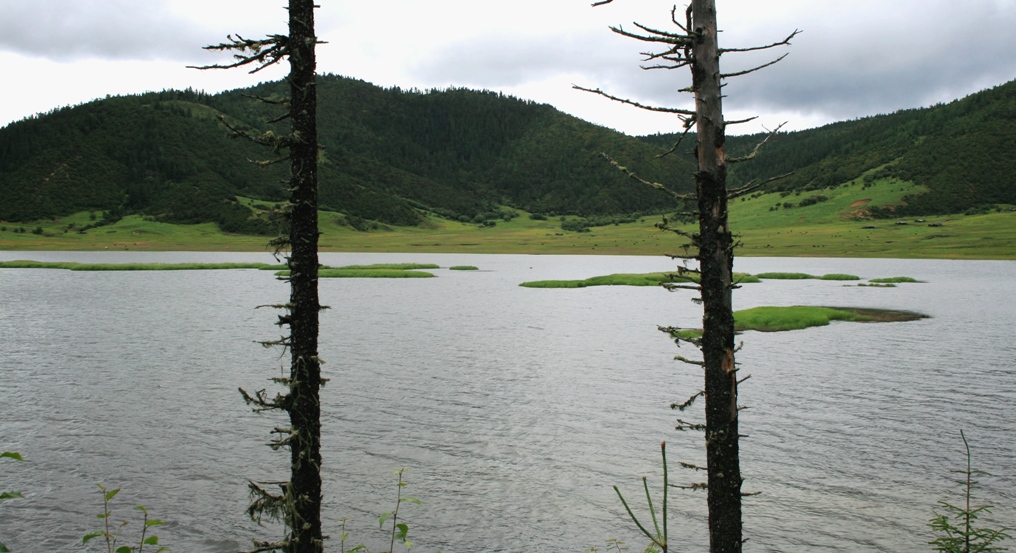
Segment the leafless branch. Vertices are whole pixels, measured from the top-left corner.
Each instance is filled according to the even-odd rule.
[[[727,52],[748,52],[769,49],[786,45],[790,45],[790,41],[797,35],[804,31],[796,29],[788,36],[782,40],[768,45],[743,48],[719,48],[720,55]]]
[[[673,291],[682,289],[687,290],[697,291],[701,292],[701,287],[699,286],[678,285],[670,283],[661,283],[662,287],[669,291]]]
[[[677,419],[677,426],[675,426],[675,429],[680,431],[689,430],[694,430],[703,431],[707,428],[705,424],[690,423],[681,419]],[[693,465],[689,465],[685,463],[680,463],[683,467],[688,468],[698,468]],[[704,470],[703,468],[698,470]]]
[[[282,98],[278,99],[269,98],[257,95],[249,94],[245,93],[241,93],[241,96],[264,103],[274,105],[279,105],[284,107],[288,107],[290,105],[291,99],[287,97]]]
[[[688,485],[680,485],[672,484],[669,486],[680,489],[693,490],[704,490],[708,489],[708,485],[705,481],[700,483],[695,483]]]
[[[591,89],[583,87],[574,84],[572,88],[600,95],[612,100],[646,110],[667,113],[674,113],[688,116],[692,116],[696,113],[690,110],[674,108],[670,108],[654,106],[647,106],[634,101],[617,97],[606,93],[599,89]]]
[[[623,36],[644,42],[669,44],[679,48],[689,44],[692,39],[690,36],[667,33],[646,28],[637,23],[633,23],[638,27],[644,29],[648,33],[652,33],[657,36],[649,36],[627,31],[620,27],[609,26],[609,29],[615,33]]]
[[[662,154],[657,155],[657,158],[662,158],[674,153],[680,145],[684,138],[687,136],[691,129],[695,125],[696,119],[694,116],[681,119],[685,130],[680,135],[675,143],[672,147]]]
[[[794,174],[794,172],[790,172],[784,174],[772,177],[758,183],[749,182],[749,184],[734,190],[728,192],[728,200],[742,196],[763,187],[767,184],[780,179],[785,178]]]
[[[657,35],[661,37],[669,38],[675,41],[674,44],[684,44],[694,39],[694,37],[688,34],[682,35],[659,30],[648,27],[637,22],[632,22],[635,26],[649,33]]]
[[[648,186],[666,193],[672,197],[679,200],[689,200],[694,198],[694,195],[680,194],[665,187],[663,184],[646,180],[631,171],[626,167],[622,165],[605,153],[600,154],[605,158],[615,167],[626,174],[634,180]]]
[[[669,406],[673,409],[678,409],[679,411],[683,411],[694,403],[697,398],[705,396],[705,390],[701,390],[694,394],[687,399],[684,403],[680,404],[673,403]]]
[[[686,9],[685,14],[686,18],[686,22],[683,26],[676,18],[677,6],[673,6],[671,12],[671,18],[673,23],[679,28],[686,33],[690,35],[692,34],[690,30],[692,27],[691,21],[692,19],[692,6],[689,4]]]
[[[691,233],[678,229],[669,227],[666,222],[658,223],[656,226],[662,230],[668,230],[674,233],[689,239],[697,243],[698,237],[696,234]]]
[[[227,42],[204,47],[205,50],[224,51],[231,51],[240,52],[233,55],[235,61],[230,64],[218,64],[203,66],[187,66],[191,68],[204,70],[209,69],[228,69],[254,64],[255,68],[248,73],[256,73],[278,62],[289,54],[288,41],[290,37],[283,35],[271,35],[260,40],[245,39],[237,33],[235,39],[233,35],[227,35]]]
[[[745,123],[750,122],[758,118],[758,116],[753,116],[748,118],[739,120],[729,121],[725,121],[724,124],[727,125],[741,124]]]
[[[769,139],[777,133],[787,122],[784,122],[779,125],[768,134],[762,141],[758,143],[749,155],[735,158],[729,158],[725,161],[729,164],[734,163],[738,163],[750,160],[756,157],[761,148],[767,143]]]
[[[765,64],[757,66],[751,69],[746,70],[733,73],[725,74],[721,74],[721,78],[724,79],[732,77],[742,76],[764,68],[768,67],[777,63],[783,60],[788,54],[784,54],[776,59]]]

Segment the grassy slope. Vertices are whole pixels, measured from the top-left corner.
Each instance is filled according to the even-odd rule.
[[[895,224],[895,220],[852,220],[860,205],[895,205],[901,196],[916,189],[898,181],[878,181],[864,190],[859,181],[816,192],[783,197],[777,194],[734,200],[731,206],[732,227],[743,243],[737,254],[743,256],[786,256],[1016,259],[1016,213],[1006,212],[972,216],[958,215],[930,217],[923,223]],[[359,232],[337,223],[337,213],[321,212],[321,251],[619,254],[653,255],[677,250],[685,241],[678,236],[652,228],[657,218],[645,217],[641,222],[594,228],[588,234],[561,231],[559,218],[535,222],[523,214],[509,222],[499,221],[496,227],[486,228],[435,218],[428,227]],[[0,250],[151,250],[264,251],[267,238],[259,236],[226,235],[213,224],[179,225],[151,222],[132,216],[110,226],[92,229],[83,235],[73,230],[63,232],[71,222],[79,228],[91,222],[85,212],[55,220],[22,225],[29,231],[41,226],[44,235],[12,232],[19,225],[0,223],[8,229],[0,232]],[[782,208],[770,211],[775,204],[796,204],[811,194],[821,194],[830,200],[805,207]],[[929,227],[928,223],[943,223],[942,227]],[[875,229],[861,228],[873,224]]]

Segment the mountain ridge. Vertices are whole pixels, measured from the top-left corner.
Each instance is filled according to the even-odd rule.
[[[325,74],[319,77],[319,127],[322,131],[321,205],[344,214],[352,224],[361,219],[402,226],[420,225],[428,213],[462,221],[480,222],[496,217],[503,206],[540,214],[596,216],[674,211],[670,198],[637,184],[605,162],[600,152],[606,152],[650,181],[664,182],[681,193],[693,190],[693,137],[686,138],[682,151],[661,160],[656,157],[675,142],[676,135],[629,136],[568,116],[553,107],[492,92],[455,88],[427,91],[382,88],[354,79]],[[0,130],[0,221],[32,221],[83,211],[104,212],[111,220],[130,212],[173,223],[214,222],[227,232],[269,234],[278,230],[270,210],[253,209],[237,197],[280,203],[285,196],[285,169],[280,164],[261,169],[249,160],[270,160],[273,153],[243,140],[228,140],[221,116],[233,126],[255,132],[286,132],[285,127],[263,123],[278,115],[273,107],[248,97],[282,98],[282,83],[274,82],[213,95],[187,90],[105,98],[15,122]],[[777,133],[751,162],[730,166],[731,188],[785,173],[794,174],[765,187],[770,192],[816,191],[864,178],[864,183],[890,179],[919,185],[924,194],[912,194],[894,205],[866,205],[858,216],[886,217],[978,211],[999,204],[1016,204],[1016,124],[1016,80],[945,104],[829,124],[815,129]],[[748,154],[764,135],[728,136],[728,157]]]

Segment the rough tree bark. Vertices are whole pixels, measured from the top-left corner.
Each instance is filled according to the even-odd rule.
[[[619,27],[611,27],[615,33],[666,48],[663,52],[646,53],[644,69],[690,68],[693,83],[686,91],[694,94],[695,110],[650,106],[592,89],[577,87],[638,108],[677,115],[683,123],[684,136],[694,128],[696,135],[696,195],[678,194],[662,184],[647,181],[604,154],[617,167],[639,182],[668,193],[677,201],[696,201],[699,230],[693,234],[669,227],[666,221],[659,226],[691,239],[689,254],[670,257],[698,262],[698,269],[679,267],[676,277],[685,280],[685,284],[669,284],[668,289],[692,289],[698,291],[703,305],[702,334],[700,338],[682,338],[675,328],[662,328],[677,340],[691,342],[702,351],[702,362],[676,357],[704,369],[704,390],[676,407],[683,410],[701,395],[705,398],[705,425],[681,423],[681,429],[701,429],[705,431],[710,553],[739,553],[742,548],[741,476],[739,455],[737,367],[735,362],[734,323],[732,307],[734,240],[728,224],[728,199],[750,192],[773,180],[749,184],[737,190],[727,191],[727,163],[753,158],[761,144],[746,158],[727,160],[724,149],[726,123],[722,109],[722,80],[726,77],[742,75],[772,64],[782,58],[752,69],[726,75],[720,72],[720,56],[725,52],[761,50],[789,44],[796,31],[782,41],[764,46],[736,49],[719,48],[715,0],[692,0],[685,13],[685,22],[678,21],[676,9],[671,12],[671,21],[681,32],[661,31],[636,23],[639,32],[628,32]],[[687,277],[687,273],[698,273],[698,283]],[[665,155],[674,153],[681,143],[680,139]],[[608,4],[615,0],[600,0],[593,6]]]
[[[698,170],[695,175],[699,216],[699,250],[700,282],[703,306],[703,334],[701,344],[705,377],[706,442],[710,551],[714,553],[732,553],[741,551],[742,531],[737,394],[737,375],[734,358],[734,324],[732,306],[733,239],[728,225],[724,120],[722,109],[721,81],[715,0],[692,0],[693,62],[691,68],[695,100]]]
[[[292,126],[289,148],[291,173],[289,278],[291,286],[290,312],[287,319],[290,327],[291,368],[288,410],[292,429],[290,494],[294,503],[287,551],[295,553],[320,553],[323,549],[320,510],[321,506],[320,401],[321,372],[318,351],[319,313],[321,309],[318,293],[318,191],[317,164],[318,148],[316,118],[314,0],[289,0],[290,115]]]
[[[290,98],[283,100],[262,100],[288,107],[287,113],[278,120],[290,118],[291,132],[283,137],[269,131],[259,135],[237,129],[224,122],[236,135],[270,147],[277,152],[288,152],[288,156],[260,163],[264,165],[290,160],[290,199],[285,213],[290,229],[289,236],[272,241],[278,251],[289,248],[287,259],[291,291],[289,303],[275,306],[286,312],[279,316],[278,325],[289,327],[289,335],[263,344],[290,348],[291,358],[289,377],[272,379],[288,387],[287,392],[270,398],[263,388],[252,395],[241,389],[244,399],[258,411],[283,410],[289,414],[290,427],[274,429],[277,438],[270,444],[275,449],[289,447],[291,455],[290,480],[276,483],[282,492],[274,493],[256,483],[250,483],[252,501],[247,513],[258,522],[263,516],[284,522],[288,534],[279,542],[256,542],[253,551],[284,551],[288,553],[320,553],[324,550],[321,520],[320,388],[322,383],[318,345],[320,303],[318,293],[318,194],[317,163],[319,146],[316,125],[315,46],[319,43],[314,32],[314,0],[289,0],[289,35],[273,35],[257,40],[229,36],[228,41],[206,49],[235,52],[232,64],[206,66],[201,69],[253,66],[253,74],[288,57]]]

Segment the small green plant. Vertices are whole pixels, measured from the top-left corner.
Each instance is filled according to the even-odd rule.
[[[142,553],[145,545],[158,546],[159,538],[155,535],[147,536],[148,529],[154,526],[165,525],[164,521],[156,519],[149,520],[148,512],[144,506],[139,505],[134,508],[143,513],[143,523],[138,546],[124,546],[116,547],[121,531],[129,522],[124,521],[114,528],[111,528],[110,519],[112,513],[109,506],[110,501],[120,492],[120,487],[109,491],[103,484],[97,484],[103,494],[103,513],[96,516],[103,521],[103,530],[86,534],[82,540],[83,545],[94,538],[101,537],[105,539],[108,553]],[[169,550],[169,547],[162,546],[155,550],[155,553]]]
[[[345,518],[341,520],[340,543],[340,553],[347,553],[346,548],[345,550],[346,543],[349,538],[349,534],[346,530],[346,525],[347,519]],[[361,551],[366,551],[366,546],[361,544],[348,549],[348,553],[354,553]]]
[[[624,542],[616,538],[611,538],[606,540],[606,551],[615,551],[618,553],[622,553],[628,550],[628,547],[624,545]],[[594,552],[600,551],[600,549],[594,546],[589,548],[585,551]]]
[[[18,498],[22,498],[24,496],[19,491],[4,491],[0,493],[0,500],[6,500]],[[0,459],[7,458],[17,461],[25,461],[20,454],[16,452],[6,452],[6,451],[0,454]],[[0,553],[10,553],[10,551],[4,543],[0,542]]]
[[[651,540],[651,544],[644,551],[648,553],[667,553],[668,549],[667,537],[668,533],[667,525],[668,505],[668,473],[666,457],[665,440],[661,445],[661,450],[663,473],[663,489],[661,513],[662,516],[658,519],[656,510],[653,504],[647,481],[647,477],[643,476],[642,480],[647,502],[653,525],[653,531],[648,530],[637,518],[617,486],[613,487],[629,516],[641,532]],[[621,542],[614,540],[608,540],[619,552]]]
[[[976,526],[980,513],[990,513],[991,505],[973,507],[971,503],[972,491],[979,485],[973,476],[989,474],[972,468],[970,448],[963,432],[960,432],[965,448],[966,460],[966,470],[952,470],[952,472],[962,474],[964,478],[956,481],[963,486],[965,503],[962,507],[943,501],[938,502],[944,512],[934,511],[935,517],[929,522],[929,526],[939,536],[929,543],[934,546],[935,551],[947,553],[987,553],[1007,550],[1007,548],[997,546],[996,544],[1010,537],[1006,532],[1009,528],[991,529]]]
[[[392,473],[398,477],[398,489],[396,505],[394,511],[383,513],[379,517],[379,525],[382,529],[390,518],[392,525],[392,529],[389,553],[393,553],[395,541],[399,541],[404,544],[407,549],[412,548],[412,542],[407,539],[407,536],[409,528],[407,524],[398,522],[398,514],[401,503],[408,502],[420,505],[421,501],[417,498],[408,496],[403,497],[401,490],[409,484],[404,479],[405,472],[409,469],[403,468]]]

